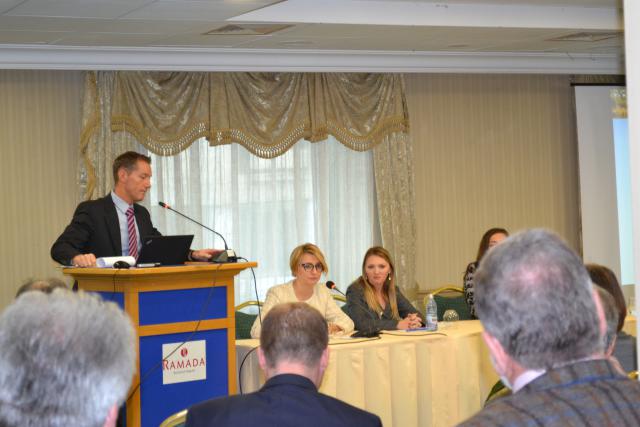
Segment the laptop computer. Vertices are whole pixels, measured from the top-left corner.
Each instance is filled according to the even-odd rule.
[[[171,236],[152,236],[142,237],[142,247],[136,264],[151,264],[158,263],[161,265],[177,265],[184,264],[187,260],[190,248],[194,235],[175,235]]]

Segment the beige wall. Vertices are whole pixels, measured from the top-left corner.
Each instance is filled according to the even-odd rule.
[[[474,259],[481,235],[488,227],[501,226],[511,231],[533,227],[545,227],[556,231],[576,249],[579,245],[579,216],[577,150],[572,90],[565,76],[497,75],[406,75],[406,82],[414,151],[417,227],[417,280],[423,290],[450,284],[461,286],[461,279],[467,263]]]
[[[2,183],[0,194],[2,205],[0,212],[0,270],[2,274],[2,283],[0,287],[0,309],[11,301],[19,284],[28,277],[61,276],[48,254],[51,244],[69,220],[76,203],[76,169],[80,122],[80,111],[82,88],[82,73],[65,71],[26,71],[0,70],[0,179]]]

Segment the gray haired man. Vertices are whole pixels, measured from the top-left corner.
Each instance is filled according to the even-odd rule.
[[[56,427],[71,426],[98,427],[115,425],[118,409],[126,395],[135,369],[135,352],[133,328],[129,319],[115,304],[102,301],[99,297],[82,292],[74,293],[64,289],[56,289],[50,294],[39,292],[25,292],[0,315],[0,425],[11,427]]]
[[[640,385],[619,372],[616,364],[605,358],[603,337],[605,326],[604,315],[588,274],[580,258],[555,235],[545,230],[532,230],[514,235],[489,251],[476,274],[476,291],[475,300],[478,315],[485,329],[484,336],[496,370],[503,380],[513,391],[513,395],[496,400],[462,425],[467,426],[635,426],[640,425]]]

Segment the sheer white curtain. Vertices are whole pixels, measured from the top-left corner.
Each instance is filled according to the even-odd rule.
[[[240,256],[259,263],[256,273],[259,298],[263,301],[268,287],[290,280],[289,255],[294,247],[305,242],[316,243],[326,255],[330,271],[323,280],[334,280],[343,291],[360,274],[362,258],[367,248],[380,242],[374,185],[372,151],[355,152],[331,138],[320,143],[298,142],[282,156],[272,159],[262,159],[250,153],[238,144],[210,147],[205,139],[199,140],[186,150],[173,157],[162,157],[151,154],[153,169],[153,185],[148,199],[154,224],[164,234],[196,234],[192,248],[214,247],[223,248],[223,242],[211,233],[177,215],[158,206],[158,201],[162,201],[224,235],[229,245]],[[245,270],[236,281],[236,304],[255,297],[252,274]]]

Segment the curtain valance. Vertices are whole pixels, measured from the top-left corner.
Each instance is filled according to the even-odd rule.
[[[260,157],[271,158],[282,154],[293,144],[303,138],[312,141],[324,140],[330,134],[351,149],[362,151],[372,148],[393,132],[408,133],[409,123],[402,76],[397,74],[331,73],[244,73],[140,72],[116,72],[111,109],[111,131],[127,131],[151,151],[161,155],[173,155],[185,149],[198,138],[206,137],[212,145],[238,143]]]

